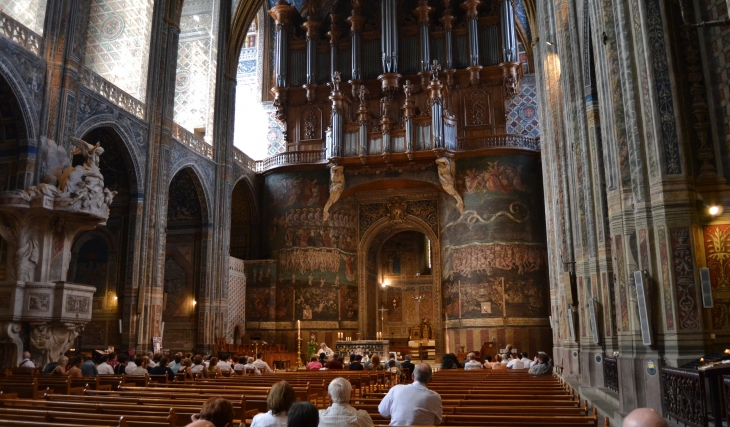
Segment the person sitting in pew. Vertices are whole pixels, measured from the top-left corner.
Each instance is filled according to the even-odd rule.
[[[126,368],[129,360],[129,356],[124,353],[122,353],[117,356],[118,363],[114,368],[114,374],[117,375],[121,375],[126,373]]]
[[[287,420],[287,427],[318,427],[319,423],[319,412],[316,407],[310,402],[294,402],[288,411]]]
[[[23,360],[19,365],[20,368],[27,368],[32,369],[36,367],[31,359],[31,355],[29,351],[24,351],[23,354]]]
[[[268,363],[262,360],[263,353],[262,352],[258,352],[256,356],[256,360],[252,363],[262,372],[273,373],[275,372],[269,367]]]
[[[222,375],[220,368],[218,366],[218,358],[214,356],[210,358],[209,364],[206,369],[208,377],[217,378],[221,377]]]
[[[181,362],[183,358],[183,353],[179,352],[174,355],[174,360],[173,358],[174,363],[168,363],[168,366],[173,372],[174,373],[178,372],[181,365]]]
[[[205,366],[203,363],[203,356],[198,354],[193,357],[192,361],[193,365],[190,368],[190,372],[193,374],[200,374],[206,377]]]
[[[241,374],[243,373],[244,366],[246,363],[247,358],[244,356],[242,356],[237,359],[237,362],[233,368],[234,373]]]
[[[523,369],[523,365],[521,360],[517,357],[517,354],[513,353],[510,354],[510,359],[507,364],[506,367],[509,369]]]
[[[223,372],[231,372],[232,368],[230,361],[230,353],[222,353],[219,361],[217,365],[220,371]]]
[[[60,356],[57,361],[57,365],[56,366],[52,372],[52,374],[57,375],[68,375],[66,368],[68,363],[68,357],[64,356]]]
[[[492,363],[492,368],[495,369],[506,369],[507,367],[505,363],[504,362],[503,357],[500,353],[495,356],[495,361],[496,362]]]
[[[136,366],[131,372],[127,372],[127,376],[128,375],[142,376],[149,373],[148,368],[149,359],[145,356],[136,356],[135,361]]]
[[[532,362],[528,357],[528,353],[526,352],[522,352],[521,354],[517,354],[520,356],[520,360],[522,363],[523,369],[526,369],[531,367],[530,364]]]
[[[443,410],[441,398],[439,394],[427,388],[427,384],[431,381],[433,374],[431,367],[427,363],[418,364],[413,374],[413,383],[408,385],[397,385],[391,388],[377,407],[381,417],[390,418],[390,425],[406,426],[415,425],[426,425],[431,426],[441,424],[443,417]]]
[[[99,373],[92,357],[85,357],[85,360],[80,368],[83,376],[95,376],[99,374]]]
[[[162,357],[160,360],[158,365],[150,370],[150,374],[155,375],[162,375],[166,374],[168,378],[168,381],[174,381],[174,371],[168,366],[169,360],[167,357]]]
[[[342,356],[337,355],[336,353],[332,360],[331,360],[324,364],[324,367],[328,369],[332,369],[339,370],[344,368],[344,366]]]
[[[529,373],[533,375],[548,375],[552,374],[552,368],[549,363],[549,359],[548,355],[544,353],[541,353],[538,355],[539,359],[539,363],[535,365],[529,369]]]
[[[339,377],[332,380],[328,387],[328,393],[333,404],[328,408],[319,411],[319,427],[373,427],[373,421],[369,414],[364,410],[357,410],[349,404],[352,392],[352,385],[346,378]]]
[[[112,366],[108,363],[110,355],[103,355],[101,359],[103,361],[97,367],[98,374],[103,375],[112,375],[114,374],[114,370]]]
[[[252,372],[257,375],[261,375],[262,373],[261,372],[255,364],[254,362],[254,358],[249,356],[246,360],[246,364],[244,364],[242,368],[244,371],[244,373],[249,373],[250,371],[254,371]]]
[[[124,372],[128,375],[130,375],[133,369],[134,370],[137,366],[136,362],[135,364],[136,358],[129,355],[128,361]]]
[[[316,356],[313,355],[307,367],[308,370],[318,370],[322,368],[322,364],[321,363]]]
[[[622,423],[622,427],[668,427],[668,424],[666,420],[654,410],[650,408],[637,408],[628,414]]]
[[[410,373],[414,373],[415,366],[411,361],[411,356],[412,355],[408,354],[404,356],[405,361],[401,363],[401,369],[408,369]]]
[[[185,427],[232,427],[235,414],[232,405],[229,400],[223,398],[211,397],[203,405],[199,414],[195,414],[191,417],[193,422],[189,424]]]
[[[349,366],[349,370],[364,370],[364,367],[361,362],[362,356],[358,355],[352,355],[351,358],[351,362]]]
[[[469,353],[467,357],[467,361],[464,365],[464,369],[467,370],[481,369],[483,368],[481,363],[477,361],[476,362],[476,357],[474,353]]]
[[[83,377],[82,371],[81,370],[81,366],[83,362],[83,356],[77,356],[72,360],[71,364],[71,368],[68,371],[68,376],[71,377],[76,377],[80,378]]]
[[[492,359],[491,355],[485,355],[484,358],[484,364],[481,366],[485,369],[492,369]]]
[[[287,414],[291,406],[296,400],[296,395],[292,386],[285,381],[280,381],[272,386],[267,399],[267,404],[269,408],[268,412],[254,416],[250,427],[287,427],[288,423]]]

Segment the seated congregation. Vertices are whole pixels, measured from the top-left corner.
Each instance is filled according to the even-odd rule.
[[[345,359],[335,352],[312,361],[307,368],[274,369],[263,352],[253,356],[222,353],[217,356],[176,353],[172,359],[162,355],[105,354],[98,359],[88,356],[64,357],[40,370],[24,360],[21,367],[8,369],[0,382],[0,426],[46,425],[63,427],[80,426],[126,426],[265,427],[270,426],[319,427],[352,426],[506,426],[542,425],[567,426],[608,426],[608,420],[599,421],[596,408],[590,408],[573,389],[552,371],[552,362],[546,353],[539,353],[533,360],[509,351],[509,357],[485,355],[482,360],[472,352],[462,361],[452,354],[444,355],[441,366],[412,362],[409,354],[401,358],[393,352],[383,361],[379,354],[352,354]]]

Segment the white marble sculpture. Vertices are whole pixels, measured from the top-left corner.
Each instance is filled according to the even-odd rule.
[[[332,205],[337,202],[345,188],[344,166],[333,166],[330,171],[330,175],[329,198],[323,210],[323,221],[326,222],[329,216],[329,210]]]
[[[449,159],[445,157],[440,157],[436,162],[438,169],[439,180],[444,190],[456,200],[456,206],[460,213],[464,214],[464,203],[462,198],[456,189],[452,165]]]

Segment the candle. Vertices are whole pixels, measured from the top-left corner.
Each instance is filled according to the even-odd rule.
[[[297,320],[298,334],[298,339],[301,339],[301,331],[300,320]]]

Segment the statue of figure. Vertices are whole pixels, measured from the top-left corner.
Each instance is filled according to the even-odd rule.
[[[438,62],[437,60],[433,60],[433,62],[431,66],[430,67],[430,71],[432,76],[431,79],[433,81],[437,81],[438,79],[438,74],[441,70],[441,66]]]
[[[365,97],[368,92],[367,88],[363,85],[358,86],[358,95],[359,101],[361,106],[365,105],[366,100]]]
[[[337,202],[345,187],[344,166],[336,166],[331,168],[330,175],[329,198],[323,210],[323,222],[327,221],[329,217],[329,210],[332,205]]]
[[[405,96],[406,100],[410,99],[413,90],[413,86],[410,80],[406,80],[405,84],[403,85],[403,89]]]
[[[332,84],[331,82],[333,92],[336,92],[340,90],[339,85],[341,81],[340,71],[335,71],[332,75]]]
[[[430,324],[427,320],[428,319],[423,318],[422,321],[419,326],[419,330],[421,334],[421,338],[425,340],[433,339],[432,328]]]
[[[457,208],[462,215],[464,212],[464,203],[462,198],[456,189],[454,183],[454,178],[451,163],[447,157],[443,157],[436,160],[438,171],[439,179],[443,189],[456,200]]]

